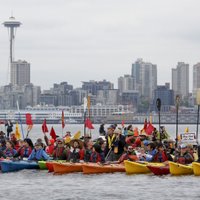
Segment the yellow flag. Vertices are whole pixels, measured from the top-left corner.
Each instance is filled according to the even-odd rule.
[[[21,139],[21,132],[20,134],[18,123],[16,123],[16,126],[15,135],[17,139],[17,140]]]
[[[75,134],[73,137],[73,139],[79,139],[81,135],[81,131],[79,131],[76,133]]]

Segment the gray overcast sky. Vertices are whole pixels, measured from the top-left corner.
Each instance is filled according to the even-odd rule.
[[[9,18],[12,11],[14,17],[23,23],[17,31],[15,45],[15,60],[20,59],[26,60],[31,63],[31,82],[37,85],[41,85],[43,90],[52,87],[53,83],[59,83],[64,80],[76,87],[81,86],[81,81],[96,80],[101,80],[106,79],[114,83],[117,88],[117,78],[122,75],[131,73],[131,64],[138,58],[142,58],[146,61],[157,64],[158,74],[158,84],[163,84],[166,82],[171,82],[171,68],[175,68],[178,61],[182,61],[190,64],[190,76],[192,79],[192,66],[200,61],[200,11],[200,0],[88,0],[0,0],[0,22],[2,23]],[[9,82],[8,71],[9,49],[8,31],[1,24],[0,29],[0,85],[4,85]],[[192,86],[192,81],[190,78],[190,89]]]

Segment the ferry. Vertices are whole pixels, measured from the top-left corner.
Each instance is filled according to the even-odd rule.
[[[61,122],[62,114],[62,110],[54,109],[50,110],[50,109],[45,110],[37,109],[39,110],[31,109],[28,109],[24,110],[19,110],[21,111],[13,110],[1,110],[0,113],[0,121],[3,122],[7,120],[11,120],[12,122],[21,121],[22,123],[26,123],[26,114],[29,113],[31,114],[33,123],[35,124],[39,124],[43,123],[43,120],[46,119],[47,123],[52,124],[60,123]],[[81,121],[82,123],[83,117],[82,113],[71,113],[68,111],[64,111],[64,114],[65,122],[69,124],[80,123]]]

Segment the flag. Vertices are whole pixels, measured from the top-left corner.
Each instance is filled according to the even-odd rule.
[[[89,129],[94,129],[94,128],[92,124],[92,123],[88,117],[85,122],[85,126]]]
[[[50,136],[56,141],[56,134],[54,129],[52,125],[52,127],[50,132]]]
[[[143,129],[142,128],[141,132],[146,132],[147,124],[147,119],[145,118]]]
[[[15,134],[17,140],[21,139],[21,132],[20,134],[18,123],[16,123],[16,127]]]
[[[65,125],[65,124],[64,111],[62,109],[62,120],[61,118],[62,122],[62,129],[64,129]]]
[[[29,125],[33,125],[32,118],[30,113],[26,113],[26,124]]]
[[[30,132],[33,126],[32,117],[30,113],[26,113],[26,121],[27,127],[27,131]]]
[[[146,131],[147,135],[151,135],[154,130],[154,127],[151,123],[150,121],[147,126]]]
[[[48,128],[46,123],[46,119],[45,118],[42,125],[42,129],[43,133],[44,133],[48,132]]]

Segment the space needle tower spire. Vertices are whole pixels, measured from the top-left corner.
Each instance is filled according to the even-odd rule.
[[[15,36],[16,28],[18,28],[21,24],[21,22],[17,21],[16,20],[12,15],[7,22],[6,20],[3,24],[4,26],[8,28],[9,33],[10,47],[10,65],[13,62],[14,58],[13,59],[14,53],[14,44]]]

